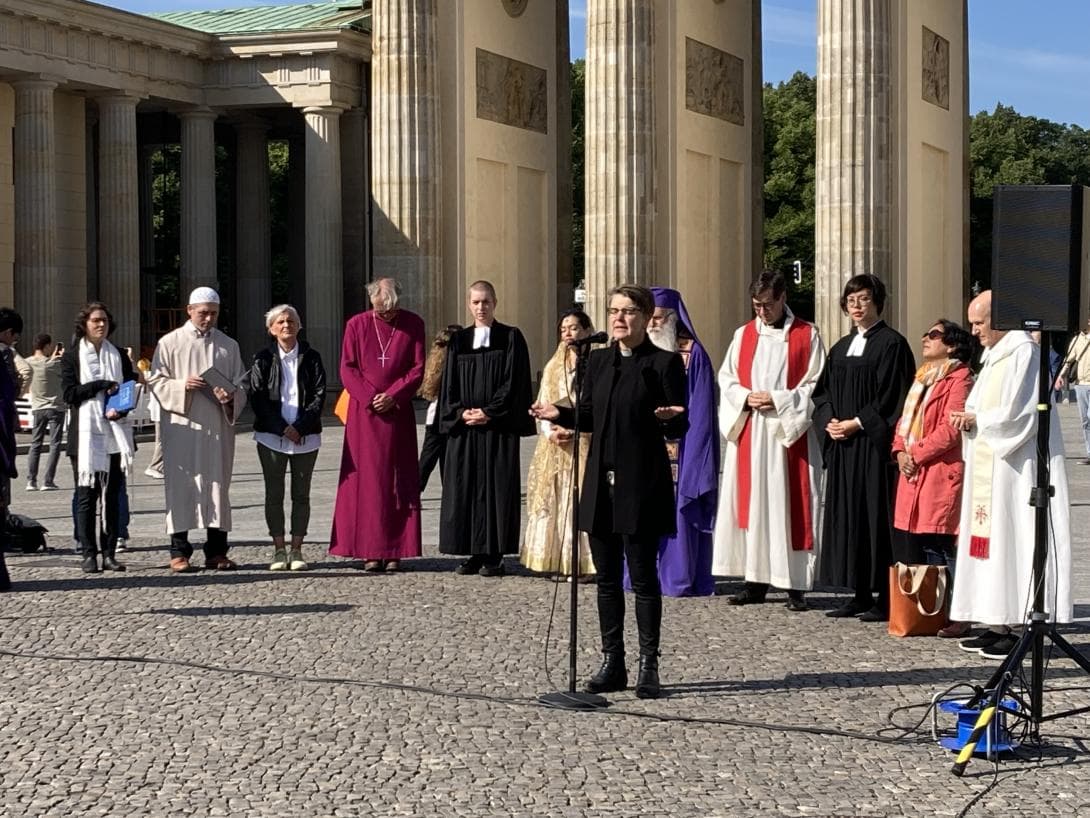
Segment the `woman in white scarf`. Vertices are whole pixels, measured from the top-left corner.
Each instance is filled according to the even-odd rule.
[[[81,568],[84,573],[99,573],[97,553],[102,552],[102,570],[124,571],[126,567],[115,560],[118,531],[121,480],[131,469],[134,449],[131,422],[125,415],[105,408],[109,397],[117,392],[121,384],[138,379],[129,360],[108,339],[117,326],[104,303],[92,302],[83,307],[77,315],[75,330],[76,342],[63,354],[61,367],[63,396],[69,407],[68,454],[72,461],[76,485],[76,530],[83,557]],[[96,543],[96,510],[101,500],[104,538],[100,544]]]

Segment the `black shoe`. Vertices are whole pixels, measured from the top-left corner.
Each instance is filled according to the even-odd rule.
[[[653,655],[641,655],[639,661],[638,677],[635,691],[637,698],[645,699],[650,698],[658,698],[661,692],[657,656]]]
[[[859,620],[863,622],[874,623],[888,621],[888,612],[876,605],[858,616]]]
[[[481,565],[478,571],[479,575],[485,577],[503,577],[506,573],[506,569],[502,560],[494,564],[486,563]]]
[[[1019,642],[1019,637],[1013,634],[1007,634],[1002,636],[991,645],[980,649],[979,654],[983,657],[988,659],[1001,660],[1005,659]]]
[[[868,605],[865,607],[853,598],[839,607],[830,611],[827,611],[825,615],[834,618],[844,618],[856,616],[870,609],[874,605]]]
[[[468,575],[478,573],[482,565],[482,558],[478,556],[472,556],[463,562],[455,569],[455,573],[459,575]]]
[[[730,596],[727,601],[729,605],[736,605],[734,606],[753,604],[760,604],[765,602],[765,594],[756,592],[749,588],[745,588],[736,594]]]
[[[979,654],[982,649],[989,648],[996,644],[998,641],[1006,637],[1007,633],[1002,633],[992,630],[988,630],[978,636],[959,641],[959,647],[966,652]]]
[[[92,574],[100,573],[96,555],[88,555],[83,558],[81,565],[81,569],[83,573]]]
[[[109,571],[122,572],[126,571],[126,566],[116,561],[116,559],[111,555],[104,555],[102,563],[102,571]]]
[[[618,692],[627,689],[628,680],[623,653],[608,653],[603,656],[603,661],[599,669],[586,683],[585,688],[586,692],[596,694],[611,692]]]
[[[788,593],[788,599],[784,607],[793,612],[801,612],[809,610],[810,608],[807,602],[803,591],[790,590]]]

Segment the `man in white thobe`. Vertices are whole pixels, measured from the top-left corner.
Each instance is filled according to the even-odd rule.
[[[793,611],[806,611],[805,591],[811,589],[821,529],[822,466],[821,449],[812,427],[812,394],[825,361],[825,351],[816,327],[796,317],[786,305],[786,283],[779,272],[761,272],[749,287],[755,318],[736,331],[718,376],[721,395],[718,426],[727,440],[714,537],[713,573],[745,577],[744,589],[728,599],[734,605],[762,603],[770,586],[788,590],[787,607]]]
[[[234,424],[245,403],[245,390],[237,388],[245,373],[237,342],[214,327],[219,314],[219,295],[210,287],[199,287],[189,296],[187,323],[160,339],[154,354],[148,386],[160,407],[160,432],[165,478],[166,528],[170,538],[171,570],[177,574],[197,570],[189,563],[193,550],[188,540],[189,529],[207,528],[207,538],[204,548],[206,569],[231,570],[237,566],[228,557],[227,533],[231,527],[230,485],[233,469],[235,439]]]
[[[984,348],[983,363],[963,412],[951,413],[951,423],[963,433],[964,477],[953,597],[950,615],[953,620],[988,623],[988,631],[977,637],[961,640],[960,647],[988,658],[1004,659],[1018,641],[1011,629],[1025,622],[1033,603],[1032,573],[1036,509],[1029,504],[1037,474],[1036,435],[1040,347],[1027,332],[993,330],[991,323],[991,291],[984,291],[971,302],[967,311],[971,329]],[[1044,583],[1046,609],[1052,622],[1072,621],[1070,532],[1067,480],[1061,426],[1054,407],[1051,411],[1049,446],[1050,481],[1054,491],[1050,501],[1046,572]]]

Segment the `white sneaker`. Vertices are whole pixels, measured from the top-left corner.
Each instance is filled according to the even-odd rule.
[[[116,544],[116,552],[123,552],[127,550],[127,538],[118,538]]]
[[[166,479],[163,472],[154,469],[149,466],[144,472],[145,475],[153,479],[160,480]]]
[[[26,491],[39,491],[37,483],[33,481],[29,481],[26,485]]]

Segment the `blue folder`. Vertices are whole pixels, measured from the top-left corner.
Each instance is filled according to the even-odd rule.
[[[137,396],[137,383],[131,380],[125,382],[120,385],[117,392],[109,397],[106,403],[105,411],[114,410],[123,415],[135,409]]]

